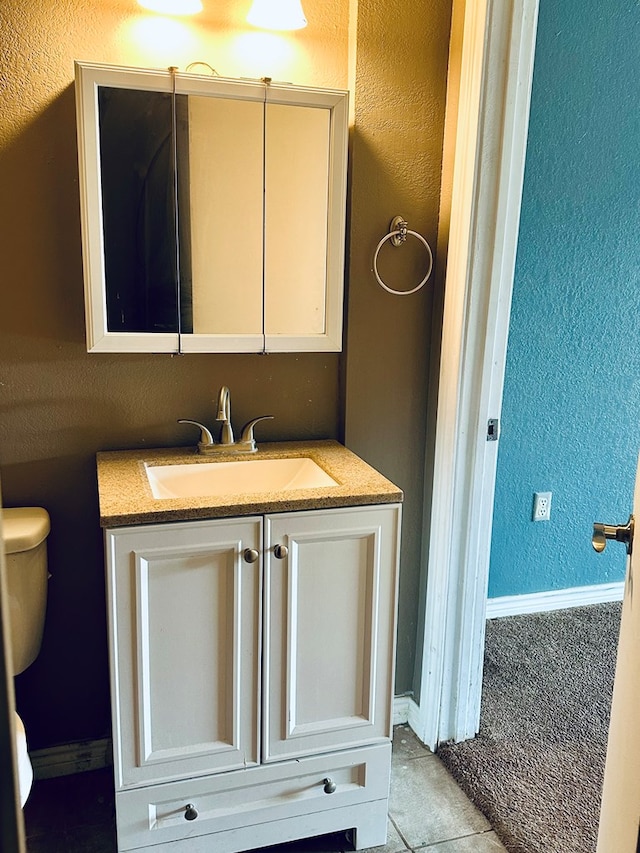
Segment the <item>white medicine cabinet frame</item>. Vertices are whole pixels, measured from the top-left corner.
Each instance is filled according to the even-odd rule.
[[[275,352],[340,351],[342,347],[348,124],[348,92],[261,81],[239,80],[163,70],[149,70],[76,62],[75,69],[87,349],[91,352]],[[129,306],[133,289],[145,315],[144,321],[130,320]]]

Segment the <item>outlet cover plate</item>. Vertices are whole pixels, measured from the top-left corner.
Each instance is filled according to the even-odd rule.
[[[550,516],[552,493],[550,492],[536,492],[534,495],[532,517],[532,521],[550,521]]]

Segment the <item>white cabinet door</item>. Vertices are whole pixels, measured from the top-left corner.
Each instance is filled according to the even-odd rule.
[[[400,518],[400,505],[278,514],[265,517],[265,634],[263,686],[263,761],[273,761],[373,742],[390,737],[395,643],[395,620]]]
[[[106,530],[115,775],[117,788],[239,768],[259,762],[260,573],[261,567],[262,520],[258,517],[227,520],[154,525]]]

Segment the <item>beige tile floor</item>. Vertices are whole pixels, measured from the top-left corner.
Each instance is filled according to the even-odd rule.
[[[371,849],[377,853],[405,853],[410,850],[425,853],[498,853],[505,850],[486,820],[462,793],[437,757],[421,745],[408,727],[398,726],[394,734],[392,777],[387,845]],[[24,810],[28,853],[115,853],[116,847],[113,812],[112,777],[110,770],[98,770],[81,774],[36,782]],[[353,849],[343,833],[270,847],[268,853],[342,853]]]
[[[421,744],[408,727],[398,726],[394,733],[392,775],[387,846],[374,848],[379,853],[401,853],[405,851],[420,851],[424,853],[498,853],[505,850],[486,819],[466,797],[437,757]]]

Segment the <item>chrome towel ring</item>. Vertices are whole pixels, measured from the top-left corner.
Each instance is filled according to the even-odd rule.
[[[422,288],[430,277],[433,267],[433,253],[427,241],[422,235],[415,231],[409,230],[407,221],[401,216],[395,216],[391,221],[389,228],[389,232],[381,239],[376,248],[373,258],[373,271],[377,281],[383,289],[392,294],[403,296],[413,294]],[[404,291],[396,290],[388,286],[381,278],[377,266],[378,256],[382,246],[386,241],[390,241],[393,246],[397,247],[405,243],[408,235],[416,237],[425,247],[427,251],[429,260],[426,274],[417,286],[412,289]]]

